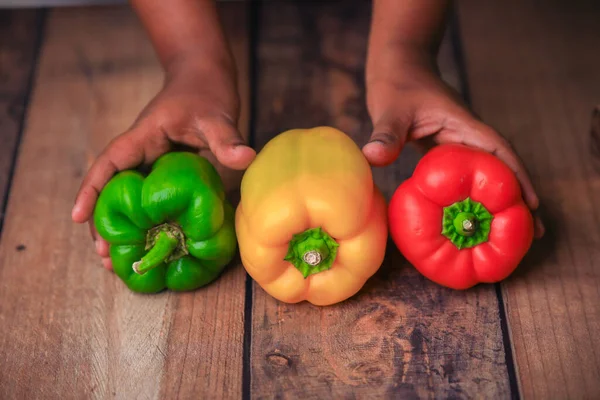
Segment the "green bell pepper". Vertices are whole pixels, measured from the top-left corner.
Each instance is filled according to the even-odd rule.
[[[237,244],[234,225],[234,210],[226,199],[222,181],[213,165],[203,157],[188,152],[172,152],[164,155],[155,161],[150,172],[146,177],[138,171],[128,170],[119,172],[109,181],[101,192],[94,211],[94,223],[99,235],[109,243],[114,272],[132,291],[144,293],[156,293],[166,288],[176,291],[194,290],[215,280],[235,255]]]

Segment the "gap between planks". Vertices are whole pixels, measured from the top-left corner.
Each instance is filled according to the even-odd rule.
[[[194,293],[147,296],[130,293],[112,273],[101,268],[86,227],[74,225],[70,220],[70,210],[81,180],[91,161],[115,135],[126,129],[162,85],[163,75],[147,37],[128,6],[54,9],[48,16],[45,37],[8,204],[3,239],[0,245],[0,363],[0,398],[76,397],[80,398],[187,397],[208,395],[223,398],[237,398],[241,392],[244,284],[245,274],[238,260],[232,263],[217,282]],[[247,41],[246,6],[242,3],[221,3],[222,14],[239,68],[242,103],[241,130],[247,136],[249,88],[247,84]],[[240,173],[220,169],[229,196],[235,199]],[[14,250],[20,245],[26,246],[22,252]]]
[[[31,91],[33,77],[42,37],[45,12],[38,10],[0,10],[0,133],[0,233],[1,235],[7,201],[14,171],[15,162],[18,152],[25,114]]]
[[[255,284],[253,290],[251,368],[251,397],[305,397],[312,398],[361,396],[388,397],[458,397],[468,394],[497,398],[509,398],[511,394],[500,325],[498,303],[493,286],[482,286],[467,292],[446,290],[427,281],[412,269],[391,245],[384,265],[357,296],[341,304],[319,309],[308,304],[287,305],[276,301]],[[260,74],[257,92],[261,100],[258,104],[255,129],[257,150],[279,132],[291,128],[331,125],[342,129],[362,146],[371,130],[364,104],[363,69],[370,10],[368,3],[313,2],[309,3],[277,2],[260,8],[261,31],[258,50]],[[409,146],[393,167],[374,170],[375,181],[388,198],[400,182],[411,174],[418,155]],[[456,69],[445,42],[440,61],[445,77],[456,84]]]
[[[482,2],[467,0],[458,4],[473,105],[482,117],[510,139],[530,171],[541,198],[542,212],[547,228],[546,237],[535,243],[521,266],[502,286],[520,391],[523,398],[598,398],[600,394],[600,302],[600,256],[600,205],[600,160],[594,148],[590,119],[595,105],[599,103],[600,83],[598,68],[600,64],[598,20],[600,16],[600,5],[596,2],[578,0],[571,2],[549,1],[540,8],[536,1]]]

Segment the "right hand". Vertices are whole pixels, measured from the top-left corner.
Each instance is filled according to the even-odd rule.
[[[498,132],[478,119],[474,115],[461,100],[459,95],[451,88],[431,69],[419,66],[403,70],[399,68],[393,79],[374,79],[368,83],[368,108],[374,126],[370,141],[364,146],[363,151],[366,157],[372,165],[380,166],[389,165],[397,158],[405,144],[410,141],[422,145],[421,149],[426,150],[432,145],[447,143],[459,143],[486,151],[496,156],[512,169],[521,186],[524,199],[534,216],[534,229],[536,238],[541,238],[545,230],[542,220],[536,213],[540,201],[524,164],[509,142]]]
[[[144,110],[130,129],[113,139],[95,161],[84,178],[76,198],[75,204],[72,210],[72,220],[78,223],[88,222],[97,253],[101,256],[103,264],[107,269],[112,269],[108,243],[98,235],[93,225],[93,211],[98,197],[102,189],[115,173],[140,166],[152,164],[158,157],[172,149],[174,144],[184,145],[198,150],[209,149],[223,166],[233,169],[242,170],[248,167],[256,155],[255,151],[248,147],[236,127],[239,110],[239,100],[233,79],[223,71],[202,71],[202,65],[179,71],[167,77],[165,85],[161,91]]]

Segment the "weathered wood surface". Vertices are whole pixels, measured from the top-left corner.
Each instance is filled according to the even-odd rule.
[[[77,189],[91,161],[112,137],[129,127],[136,116],[162,85],[162,73],[147,38],[132,12],[126,7],[63,9],[50,12],[38,71],[8,205],[0,251],[0,398],[204,398],[238,398],[241,392],[245,274],[238,261],[234,262],[216,283],[195,293],[148,296],[133,294],[110,272],[102,268],[92,246],[87,227],[70,223],[70,212]],[[244,104],[242,130],[246,132],[248,111],[247,60],[245,5],[226,4],[223,17],[239,60]],[[228,189],[234,192],[239,185],[239,174],[223,173]]]
[[[391,243],[385,264],[357,296],[341,304],[325,308],[314,307],[308,304],[286,305],[271,298],[257,285],[253,285],[251,368],[251,394],[253,398],[462,398],[466,397],[507,398],[510,390],[499,318],[497,298],[493,286],[482,286],[467,292],[446,290],[425,280],[403,260]],[[255,142],[258,149],[277,133],[292,128],[332,125],[348,133],[362,146],[367,140],[371,128],[365,107],[363,70],[370,10],[367,2],[312,2],[308,3],[270,2],[260,9],[258,105]],[[376,182],[388,198],[402,180],[411,174],[416,155],[408,149],[393,166],[375,171]],[[443,58],[441,67],[455,84],[457,75],[449,67],[448,58]],[[447,46],[442,54],[451,54]]]
[[[355,298],[336,306],[285,305],[267,296],[257,284],[251,285],[251,303],[245,304],[245,274],[237,259],[216,283],[193,294],[142,296],[128,292],[119,280],[100,266],[86,228],[72,224],[69,217],[74,195],[90,162],[112,137],[126,129],[162,84],[162,74],[146,36],[132,13],[125,7],[56,10],[49,13],[40,60],[14,176],[0,246],[0,398],[250,398],[366,398],[509,398],[512,394],[507,359],[514,359],[522,398],[600,398],[600,304],[598,292],[600,165],[600,111],[593,111],[600,101],[599,6],[591,1],[547,2],[542,9],[532,0],[504,3],[466,0],[458,3],[471,100],[476,112],[510,138],[528,166],[541,195],[548,235],[534,246],[519,270],[502,286],[513,354],[505,354],[499,306],[494,286],[481,286],[466,292],[446,290],[425,280],[404,261],[391,242],[384,267]],[[328,124],[344,130],[362,146],[371,128],[364,104],[364,61],[369,10],[368,2],[279,2],[266,3],[259,8],[254,139],[257,149],[282,130]],[[0,11],[0,201],[4,196],[25,105],[41,13],[30,11]],[[250,120],[249,33],[247,7],[235,2],[220,5],[238,64],[243,103],[240,128],[247,136]],[[375,169],[375,180],[387,198],[411,172],[418,156],[410,146],[393,166]],[[462,87],[449,41],[445,41],[440,59],[443,76],[455,87]],[[237,200],[240,173],[221,169],[231,199]]]
[[[30,90],[30,81],[35,65],[39,37],[42,26],[43,13],[35,10],[0,10],[0,230],[2,225],[5,202],[10,180],[14,158],[16,153],[27,100]]]
[[[551,1],[542,3],[534,1],[486,2],[466,0],[459,3],[460,22],[473,105],[482,117],[501,131],[511,140],[529,168],[540,195],[548,232],[546,238],[536,243],[523,265],[503,286],[511,338],[522,397],[526,399],[600,398],[600,237],[600,155],[598,151],[598,130],[590,129],[590,119],[595,106],[600,102],[600,3],[592,1]]]

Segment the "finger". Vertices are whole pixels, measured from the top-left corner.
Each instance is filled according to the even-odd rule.
[[[490,152],[506,163],[514,172],[521,185],[525,202],[529,207],[530,209],[535,210],[539,207],[539,199],[536,193],[531,180],[522,161],[516,154],[508,142],[503,140],[498,143],[489,147],[493,149]]]
[[[478,124],[475,129],[471,131],[472,135],[464,131],[460,132],[445,130],[436,135],[436,141],[439,143],[462,143],[468,146],[479,148],[494,155],[504,162],[514,173],[520,184],[525,202],[530,209],[534,210],[538,208],[539,204],[539,199],[523,163],[513,150],[509,142],[492,129],[483,124]]]
[[[242,170],[247,168],[256,156],[256,152],[246,144],[239,132],[231,122],[224,119],[212,119],[202,121],[199,128],[204,136],[211,151],[222,165],[231,169]]]
[[[137,142],[136,135],[132,131],[114,139],[100,155],[94,163],[88,172],[82,183],[76,198],[75,204],[72,210],[72,218],[74,222],[82,223],[88,221],[92,215],[95,204],[100,192],[104,186],[112,177],[117,172],[126,169],[136,167],[144,161],[144,152],[142,144]]]
[[[104,257],[109,257],[109,244],[103,239],[101,238],[95,242],[96,251],[99,256]]]
[[[403,120],[397,117],[392,117],[388,115],[384,115],[374,126],[372,134],[368,143],[363,148],[363,153],[371,165],[378,166],[385,166],[390,164],[396,160],[400,153],[405,143],[410,126],[410,120],[407,115]]]
[[[92,220],[91,219],[88,223],[88,227],[91,235],[94,242],[100,237],[96,229]]]
[[[91,235],[94,240],[96,252],[101,257],[101,261],[103,265],[103,267],[107,269],[112,270],[112,262],[109,255],[109,245],[107,241],[106,241],[100,236],[95,228],[94,224],[90,220],[89,227]]]
[[[95,247],[96,253],[101,257],[109,257],[109,246],[108,242],[101,237],[96,230],[92,221],[89,221],[89,225],[90,233],[93,239]]]
[[[102,258],[102,263],[105,269],[106,268],[108,270],[113,270],[112,262],[110,258],[106,257],[108,258]]]
[[[545,233],[545,227],[540,217],[536,215],[535,217],[534,215],[534,235],[536,239],[540,239]]]

